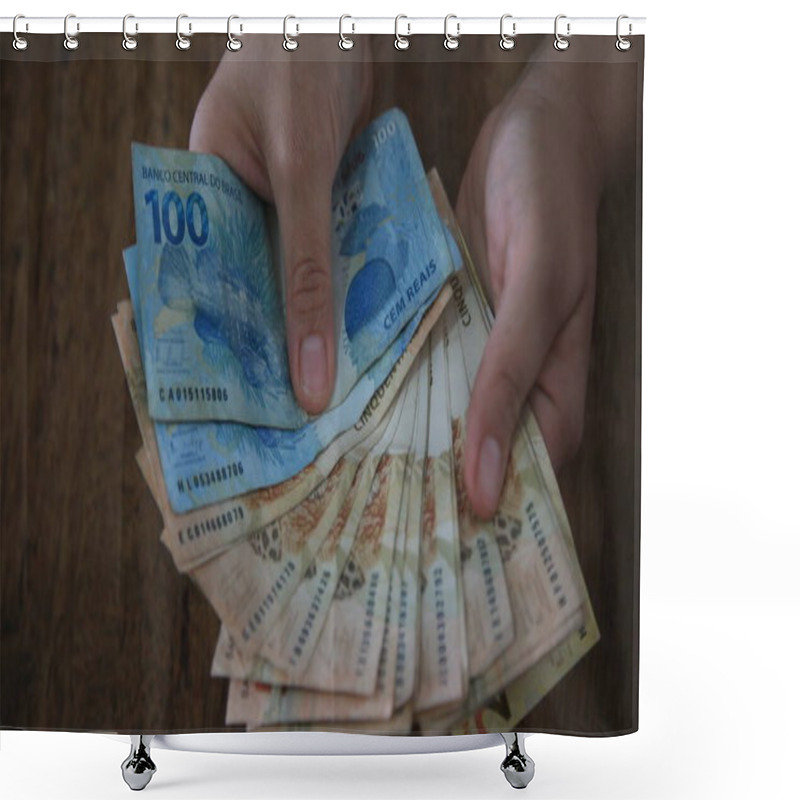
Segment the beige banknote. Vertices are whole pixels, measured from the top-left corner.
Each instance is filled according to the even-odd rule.
[[[444,319],[447,347],[447,371],[449,391],[453,469],[461,550],[461,567],[464,590],[469,670],[471,677],[481,674],[509,647],[516,634],[510,599],[512,588],[508,584],[501,552],[492,522],[481,520],[473,513],[464,482],[464,436],[469,397],[469,389],[458,332],[458,316],[454,313],[447,313]]]
[[[356,538],[359,524],[364,515],[374,479],[386,451],[395,438],[406,404],[414,401],[405,395],[402,402],[397,404],[390,424],[379,441],[361,463],[350,492],[334,523],[277,623],[270,632],[259,654],[262,659],[285,671],[290,681],[302,686],[315,685],[300,679],[309,672],[310,663],[336,592],[342,590],[341,583],[345,570],[352,567],[351,554]]]
[[[326,630],[331,630],[330,649],[326,649],[325,630],[314,654],[311,669],[327,687],[326,691],[273,687],[269,703],[262,707],[259,725],[270,725],[305,722],[372,720],[388,720],[393,716],[397,647],[399,580],[401,569],[394,570],[394,562],[404,560],[405,531],[399,531],[400,509],[406,493],[403,484],[406,462],[413,438],[417,393],[427,374],[427,364],[420,364],[426,368],[421,381],[418,371],[409,380],[409,397],[414,396],[414,403],[406,409],[389,451],[393,458],[385,481],[380,480],[380,470],[375,481],[376,493],[366,508],[365,519],[370,519],[367,538],[360,527],[352,553],[364,577],[362,584],[352,598],[337,598],[342,608],[339,612],[335,601],[326,621]]]
[[[312,660],[307,673],[314,676],[314,684],[332,692],[371,695],[375,692],[382,644],[387,623],[386,609],[389,601],[394,560],[403,557],[404,536],[397,536],[404,485],[405,467],[413,436],[419,386],[419,369],[409,377],[407,398],[397,430],[374,481],[371,495],[359,524],[348,565],[328,614]]]
[[[471,682],[470,695],[464,706],[437,709],[417,722],[428,732],[441,732],[466,712],[474,713],[492,702],[503,712],[509,702],[512,710],[505,718],[520,720],[598,639],[599,634],[577,560],[563,502],[536,422],[527,407],[514,445],[499,512],[493,521],[508,583],[516,636],[513,642],[494,663]],[[452,339],[459,339],[468,385],[472,386],[493,320],[463,240],[440,183],[434,182],[433,189],[442,218],[461,247],[466,269],[452,281],[454,300],[447,317]],[[476,715],[461,724],[477,726]],[[454,439],[462,438],[463,429],[454,431]],[[464,444],[454,443],[457,456]]]
[[[360,446],[368,435],[377,427],[398,391],[434,324],[448,303],[451,292],[449,285],[444,287],[425,315],[408,346],[387,378],[376,391],[356,424],[336,438],[313,462],[295,476],[280,484],[243,495],[181,515],[175,514],[166,502],[163,512],[165,529],[161,539],[169,549],[178,570],[188,571],[222,551],[251,532],[273,521],[303,500],[332,470],[343,457],[359,463],[369,449]],[[114,325],[137,419],[145,446],[152,463],[159,466],[155,477],[163,484],[153,423],[147,412],[146,389],[131,304],[126,301],[119,304]]]
[[[466,693],[468,676],[467,645],[463,623],[464,609],[461,588],[461,570],[459,524],[452,493],[453,478],[451,451],[448,378],[443,325],[437,324],[432,332],[431,347],[431,384],[422,530],[422,550],[420,568],[421,593],[420,597],[421,633],[419,681],[413,701],[415,712],[461,700]]]
[[[233,677],[277,685],[290,685],[315,688],[304,676],[320,634],[342,572],[347,562],[352,541],[369,494],[380,456],[367,456],[360,466],[350,491],[319,551],[314,556],[301,582],[294,591],[258,653],[245,655],[237,648],[234,637],[222,626],[212,666],[212,675]]]
[[[407,633],[410,621],[408,617],[409,585],[404,585],[404,575],[407,562],[419,562],[419,536],[408,529],[408,514],[411,503],[411,490],[419,487],[412,485],[415,458],[414,447],[418,431],[429,428],[428,414],[430,385],[430,348],[426,347],[419,359],[416,367],[417,399],[413,429],[405,455],[405,467],[398,525],[398,543],[396,547],[386,609],[386,628],[381,645],[375,694],[363,701],[357,711],[349,710],[350,718],[391,720],[401,706],[396,695],[396,687],[398,674],[401,615],[405,617],[403,626]],[[416,548],[417,552],[409,552],[409,545]],[[421,501],[413,506],[421,507]]]
[[[336,592],[343,593],[350,578],[343,574],[347,568],[354,569],[350,555],[355,537],[373,486],[374,477],[382,461],[386,470],[389,461],[382,456],[395,436],[407,399],[407,390],[405,386],[383,424],[383,432],[371,451],[361,463],[349,493],[328,534],[282,614],[269,634],[259,653],[246,657],[236,648],[234,639],[223,624],[215,653],[212,674],[260,681],[266,683],[316,688],[314,675],[307,675],[310,662]]]
[[[344,461],[335,467],[330,476],[301,503],[276,520],[250,533],[242,540],[189,573],[230,633],[238,651],[247,656],[256,655],[276,625],[327,536],[348,496],[358,470],[357,465]]]
[[[581,599],[580,609],[574,613],[574,620],[566,623],[567,628],[575,627],[570,634],[529,669],[488,701],[484,701],[484,707],[463,723],[456,731],[478,732],[492,730],[509,730],[520,722],[535,706],[578,662],[600,640],[600,634],[583,577],[564,505],[540,429],[528,406],[523,409],[520,428],[537,465],[546,500],[562,534],[562,542],[571,567],[575,591]],[[493,322],[491,311],[466,248],[462,244],[468,269],[462,280],[469,281],[481,313],[483,332],[487,336]]]
[[[580,570],[570,557],[565,542],[567,535],[563,526],[565,520],[560,517],[550,497],[553,489],[545,482],[539,462],[529,446],[525,429],[520,427],[513,441],[508,470],[498,509],[493,521],[497,541],[502,555],[514,620],[515,641],[490,668],[480,674],[475,690],[483,697],[490,696],[517,677],[580,625],[583,620],[575,613],[582,608],[584,599],[574,575]],[[463,301],[470,313],[460,316],[458,330],[470,386],[474,378],[488,337],[477,296],[470,282],[459,276],[456,280],[463,284]]]
[[[406,543],[399,598],[398,617],[397,650],[395,670],[394,709],[411,708],[411,703],[418,681],[421,626],[419,608],[420,583],[419,578],[423,495],[427,448],[431,375],[431,362],[429,357],[427,381],[421,379],[412,449],[408,461],[405,481],[408,492],[407,500],[403,504],[401,523],[405,527]],[[424,365],[421,361],[419,371],[424,375]]]
[[[346,459],[338,463],[329,477],[303,502],[278,519],[190,573],[206,594],[224,622],[223,628],[237,621],[250,634],[224,631],[220,636],[214,673],[289,684],[305,671],[360,520],[380,455],[396,429],[402,404],[395,402],[395,408],[365,441],[372,449],[359,466]],[[156,487],[149,458],[140,461],[148,483],[161,506],[167,500]],[[224,673],[220,654],[229,650],[228,637],[235,648],[236,658]],[[267,598],[254,618],[253,595]],[[254,549],[259,557],[253,558],[249,549]],[[241,641],[249,641],[250,646],[242,647]]]
[[[249,731],[280,732],[310,731],[331,732],[339,732],[352,734],[391,735],[404,734],[410,732],[412,724],[412,710],[409,704],[397,710],[389,718],[382,720],[330,720],[323,723],[298,723],[267,725],[260,725],[258,721],[268,715],[267,709],[271,702],[274,691],[271,687],[254,682],[231,680],[229,686],[226,714],[226,725],[245,725]]]
[[[533,704],[542,696],[539,692],[557,672],[547,666],[554,662],[565,668],[575,663],[575,653],[583,654],[597,641],[598,632],[575,553],[570,529],[553,471],[536,421],[526,405],[513,446],[506,481],[494,525],[504,559],[517,635],[513,644],[489,669],[472,682],[467,707],[474,710],[484,705],[512,681],[519,679],[513,697],[518,711],[522,710],[524,696]],[[452,281],[455,299],[451,316],[457,313],[465,366],[470,386],[474,381],[487,340],[492,320],[473,267],[465,251],[467,270]],[[571,655],[553,662],[540,660],[558,651],[559,646]]]

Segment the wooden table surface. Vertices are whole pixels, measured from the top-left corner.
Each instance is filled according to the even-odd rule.
[[[109,319],[118,300],[128,295],[120,251],[135,240],[129,144],[134,140],[167,147],[186,147],[194,108],[224,49],[224,38],[208,37],[188,54],[176,53],[172,37],[151,37],[135,54],[124,54],[115,35],[82,42],[79,57],[64,56],[59,37],[37,38],[24,59],[4,41],[0,53],[0,164],[2,176],[0,306],[2,485],[0,524],[2,638],[0,656],[0,726],[82,730],[222,730],[227,682],[208,675],[219,626],[215,613],[189,578],[176,572],[167,550],[159,542],[161,519],[134,462],[139,437]],[[638,617],[640,252],[636,177],[608,187],[600,212],[598,287],[584,439],[578,455],[559,477],[602,641],[533,711],[522,727],[592,732],[629,730],[637,725]],[[481,122],[517,77],[527,55],[500,53],[494,36],[465,42],[455,56],[444,51],[438,38],[418,37],[411,56],[398,57],[388,38],[376,45],[374,112],[398,105],[408,113],[426,167],[437,166],[452,200]]]

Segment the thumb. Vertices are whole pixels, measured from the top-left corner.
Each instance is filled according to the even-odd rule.
[[[474,510],[481,518],[489,518],[495,513],[502,491],[509,453],[522,407],[532,388],[556,332],[553,311],[547,308],[543,298],[549,293],[539,291],[531,278],[524,278],[522,286],[505,286],[497,312],[496,320],[489,337],[473,387],[468,414],[465,460],[465,479],[469,496]]]
[[[334,384],[336,351],[334,346],[332,301],[330,228],[332,177],[327,170],[316,171],[312,169],[274,186],[283,250],[286,308],[287,343],[293,389],[300,405],[313,415],[322,412],[329,402]]]

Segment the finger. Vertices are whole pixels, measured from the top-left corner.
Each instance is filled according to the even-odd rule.
[[[594,281],[582,296],[574,313],[557,336],[545,360],[529,398],[529,404],[539,425],[553,467],[556,472],[575,455],[582,439],[585,415],[585,407],[591,347],[591,335],[594,304]]]
[[[506,270],[512,276],[497,310],[496,320],[483,355],[472,392],[468,414],[465,462],[465,480],[473,508],[480,517],[488,518],[495,512],[502,489],[511,444],[522,406],[529,394],[557,332],[558,321],[568,318],[571,309],[561,307],[565,300],[557,286],[551,285],[560,272],[548,266],[544,269]]]
[[[275,183],[274,189],[282,240],[286,294],[287,343],[293,388],[299,403],[310,413],[320,413],[329,403],[334,381],[336,352],[334,344],[330,252],[330,203],[333,171],[311,169],[307,175],[299,173]]]
[[[209,83],[196,108],[190,132],[189,149],[196,152],[206,153],[218,156],[260,196],[268,200],[273,199],[260,144],[253,133],[257,128],[250,117],[250,105],[239,97],[242,81],[236,70],[237,65],[223,64]]]

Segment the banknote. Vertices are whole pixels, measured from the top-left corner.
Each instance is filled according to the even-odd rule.
[[[257,653],[278,621],[325,539],[349,493],[354,477],[348,462],[342,461],[341,465],[301,503],[276,520],[250,533],[247,537],[219,555],[196,568],[190,573],[234,638],[237,648],[245,655]]]
[[[398,611],[397,649],[394,694],[394,709],[411,708],[411,701],[418,682],[418,664],[420,631],[419,608],[419,576],[423,493],[425,472],[429,419],[431,372],[432,365],[429,357],[427,381],[420,381],[412,448],[407,464],[405,483],[408,489],[408,496],[402,507],[400,524],[405,530],[405,552],[401,578]]]
[[[185,513],[192,504],[190,495],[237,497],[235,501],[181,518],[172,512],[165,521],[169,546],[178,566],[197,562],[205,554],[219,549],[219,540],[228,541],[248,528],[247,517],[277,496],[286,498],[279,509],[285,511],[289,503],[298,501],[322,476],[314,466],[312,453],[319,448],[327,456],[322,462],[327,469],[366,436],[401,383],[432,326],[449,300],[451,288],[446,284],[421,315],[421,320],[410,339],[406,341],[407,327],[373,368],[385,360],[387,369],[383,381],[371,396],[359,399],[354,391],[340,408],[349,407],[352,417],[338,438],[330,428],[320,437],[311,435],[315,423],[297,431],[255,428],[235,424],[191,423],[172,425],[153,423],[147,415],[144,376],[129,303],[121,303],[117,309],[127,321],[117,333],[124,333],[120,348],[137,417],[145,444],[150,449],[157,448],[172,511]],[[194,477],[170,482],[168,465],[175,463],[177,459],[196,471]],[[238,496],[258,488],[258,484],[275,487],[275,491],[257,494],[243,502]],[[295,464],[294,473],[283,455],[290,455]],[[244,464],[248,464],[254,475],[244,474]],[[247,449],[254,440],[259,444],[256,449]]]
[[[558,645],[541,658],[529,669],[493,696],[483,701],[478,709],[465,718],[463,709],[457,714],[451,715],[451,721],[439,720],[435,730],[457,734],[467,734],[514,730],[539,702],[565,677],[599,640],[599,630],[590,606],[583,622]]]
[[[404,409],[403,418],[375,479],[373,490],[350,557],[358,567],[359,585],[350,597],[339,597],[329,612],[326,627],[315,652],[310,671],[327,690],[314,691],[293,687],[274,687],[269,704],[262,709],[259,724],[279,724],[333,720],[389,720],[393,715],[399,612],[399,585],[402,568],[394,569],[395,564],[404,562],[405,531],[400,529],[400,509],[408,494],[403,482],[407,458],[413,439],[417,406],[415,395],[425,383],[427,366],[424,357],[410,382],[409,397],[415,400]]]
[[[374,479],[372,492],[356,534],[346,573],[347,581],[332,604],[308,671],[315,685],[330,691],[364,695],[373,694],[375,690],[392,584],[392,572],[394,560],[403,556],[404,538],[398,531],[404,484],[405,464],[412,440],[420,380],[418,368],[409,378],[407,399],[399,426]],[[294,702],[294,698],[283,698],[284,705]]]
[[[448,284],[439,295],[394,369],[375,393],[353,427],[340,436],[309,466],[283,483],[182,515],[173,512],[166,498],[166,488],[160,466],[154,424],[147,415],[143,376],[129,302],[121,303],[113,321],[136,414],[145,446],[151,458],[158,466],[154,476],[158,490],[154,496],[164,498],[159,502],[165,525],[162,541],[169,549],[179,570],[186,571],[224,550],[248,533],[273,521],[299,502],[323,480],[343,457],[358,463],[372,448],[376,430],[400,388],[431,326],[441,313],[449,298],[450,288]]]
[[[468,310],[462,305],[454,305],[444,316],[444,334],[447,363],[448,393],[451,423],[452,488],[456,499],[461,556],[461,567],[468,649],[468,670],[471,677],[480,674],[508,647],[515,634],[502,559],[492,525],[477,518],[474,514],[467,496],[464,480],[463,453],[466,420],[470,391],[460,339],[457,333],[458,321]],[[438,213],[449,234],[448,241],[457,253],[451,257],[463,264],[468,256],[467,248],[438,174],[433,169],[430,176],[430,185]],[[459,286],[468,279],[462,274]]]
[[[339,524],[343,518],[357,526],[375,470],[375,454],[358,464],[347,458],[338,462],[330,475],[311,492],[305,500],[277,519],[256,529],[245,538],[194,569],[190,575],[207,597],[222,621],[234,633],[225,632],[225,648],[235,648],[228,657],[229,669],[215,673],[241,677],[254,677],[287,683],[292,675],[267,665],[261,673],[253,667],[254,660],[274,654],[275,636],[283,633],[290,663],[301,655],[320,622],[316,621],[317,610],[324,619],[323,606],[329,599],[332,567],[330,550],[335,549],[340,537]],[[152,463],[143,450],[137,456],[137,461],[154,496],[159,493]],[[392,421],[392,414],[372,437],[376,440]],[[270,638],[273,649],[262,652]],[[322,571],[316,570],[321,550]],[[337,549],[333,558],[343,559]]]
[[[349,493],[321,547],[315,555],[300,584],[289,600],[284,612],[269,633],[259,653],[248,659],[235,649],[235,640],[222,626],[212,670],[213,675],[245,678],[261,682],[282,685],[291,684],[307,688],[320,688],[314,683],[315,675],[306,673],[334,597],[340,597],[352,588],[356,566],[350,556],[354,540],[369,497],[375,475],[386,451],[395,436],[406,403],[413,402],[405,389],[393,407],[382,435],[360,464]]]
[[[306,688],[318,688],[304,676],[346,564],[359,519],[364,510],[380,456],[368,456],[360,466],[350,491],[321,547],[312,560],[301,581],[287,602],[283,612],[270,630],[258,653],[245,655],[236,646],[236,641],[223,624],[212,664],[212,675],[219,677],[232,677],[285,686],[290,685]]]
[[[335,421],[329,416],[322,416],[295,430],[255,427],[234,423],[156,423],[154,427],[171,506],[179,512],[218,502],[260,488],[283,482],[308,465],[340,433],[357,423],[374,392],[374,387],[380,385],[396,365],[428,309],[430,301],[426,301],[415,317],[370,368],[374,382],[358,384],[338,407]]]
[[[400,708],[387,719],[379,720],[332,720],[316,724],[307,722],[275,724],[268,725],[261,722],[268,717],[275,690],[270,686],[251,681],[231,680],[229,685],[228,698],[226,708],[226,725],[245,725],[248,731],[281,732],[303,731],[338,732],[354,734],[401,734],[410,732],[412,725],[412,711],[410,705]]]
[[[413,702],[415,712],[459,700],[465,695],[468,677],[467,648],[463,625],[464,611],[461,587],[461,569],[459,523],[451,489],[454,478],[452,471],[447,360],[445,351],[444,328],[440,321],[431,334],[431,356],[429,421],[421,535],[422,549],[419,574],[420,590],[421,634],[419,680]]]
[[[447,354],[447,371],[450,403],[453,473],[459,529],[461,570],[464,589],[469,672],[473,677],[485,671],[511,643],[516,634],[510,601],[510,594],[501,554],[492,522],[480,520],[474,513],[467,495],[464,479],[464,447],[466,418],[469,399],[469,388],[458,331],[458,319],[454,306],[453,313],[445,315]]]
[[[566,671],[597,639],[598,633],[574,549],[568,520],[542,437],[532,413],[526,408],[514,442],[498,513],[492,521],[504,566],[514,624],[515,639],[488,668],[473,676],[469,696],[461,708],[440,709],[417,721],[423,728],[445,730],[466,712],[475,713],[488,703],[510,699],[502,692],[511,683],[515,688],[511,696],[520,719],[542,695],[536,692],[558,677],[558,670],[543,658],[562,649],[569,654],[556,662]],[[445,318],[450,340],[456,342],[462,355],[467,386],[473,385],[493,319],[472,263],[440,183],[431,185],[443,222],[463,251],[465,269],[451,284],[454,290],[454,302]],[[454,428],[455,455],[460,458],[458,439],[462,433]]]
[[[520,429],[514,438],[506,477],[497,513],[492,521],[496,542],[500,549],[513,619],[514,639],[489,666],[473,676],[466,708],[475,710],[529,668],[584,623],[583,611],[586,598],[574,578],[575,565],[569,557],[561,518],[553,509],[539,464],[528,444],[524,429]],[[468,379],[474,379],[488,335],[478,303],[478,297],[469,281],[461,281],[462,285],[454,290],[466,312],[458,315],[459,324],[449,338],[460,338]]]
[[[391,719],[401,706],[396,697],[396,690],[399,661],[399,646],[401,622],[401,615],[408,612],[408,598],[403,596],[405,567],[408,560],[419,562],[419,536],[415,536],[408,530],[408,516],[412,489],[411,476],[414,470],[414,460],[413,445],[416,439],[417,430],[428,427],[428,419],[421,420],[421,414],[428,410],[430,385],[430,347],[422,352],[416,368],[417,398],[414,422],[408,440],[400,446],[405,447],[404,460],[404,470],[398,524],[398,531],[385,614],[386,625],[380,646],[376,684],[373,695],[362,701],[358,709],[349,713],[352,719],[364,718]],[[409,545],[418,549],[416,554],[409,551]],[[410,621],[407,617],[402,623],[406,627]]]
[[[224,420],[269,427],[296,428],[309,422],[292,391],[288,368],[280,245],[268,234],[264,205],[217,156],[133,144],[132,149],[133,184],[137,239],[137,287],[150,415],[160,421]],[[338,406],[408,324],[418,319],[417,312],[439,289],[452,269],[450,253],[406,116],[396,108],[373,120],[346,151],[334,181],[331,200],[331,261],[337,370],[331,405]],[[383,379],[372,372],[373,390]]]
[[[463,479],[465,423],[470,394],[493,320],[440,182],[431,176],[431,191],[453,262],[466,268],[449,278],[443,291],[456,300],[427,315],[408,347],[415,350],[377,400],[384,406],[356,425],[335,438],[300,474],[282,483],[206,507],[210,514],[231,513],[231,503],[251,500],[246,519],[235,519],[226,531],[208,530],[217,550],[199,548],[189,575],[210,599],[222,622],[211,674],[230,678],[226,721],[253,730],[335,730],[386,733],[414,731],[425,734],[513,729],[598,640],[599,634],[577,558],[567,517],[537,421],[526,407],[513,443],[498,513],[488,522],[473,517]],[[188,539],[188,524],[198,524],[203,508],[179,515],[170,507],[155,426],[149,419],[131,304],[121,303],[113,320],[145,445],[136,458],[165,520],[163,539]]]
[[[582,573],[566,511],[539,426],[531,410],[526,405],[523,409],[519,430],[536,462],[551,514],[557,522],[562,534],[561,541],[572,569],[572,578],[576,592],[581,598],[580,608],[564,626],[572,632],[529,669],[487,701],[482,698],[483,707],[452,732],[473,732],[508,729],[518,724],[561,679],[601,638]],[[487,337],[494,320],[490,307],[467,249],[451,215],[442,210],[444,220],[458,241],[465,257],[465,267],[462,282],[468,283],[476,301],[472,306],[480,311],[482,337],[476,337],[476,344]],[[463,305],[464,298],[458,280],[455,284],[458,305]],[[470,379],[474,380],[477,363],[470,370]]]

